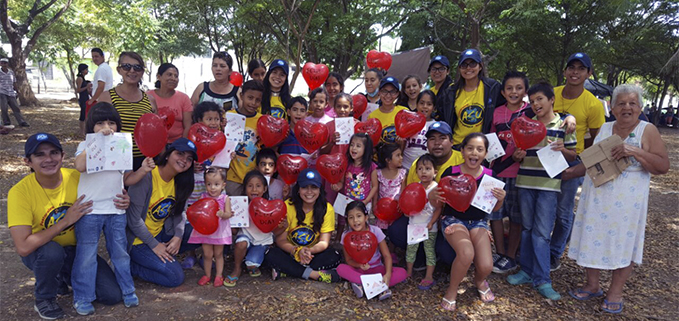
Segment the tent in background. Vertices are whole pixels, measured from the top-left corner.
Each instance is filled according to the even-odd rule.
[[[613,87],[602,83],[592,79],[587,79],[584,84],[584,87],[594,95],[600,98],[612,96],[613,91]]]

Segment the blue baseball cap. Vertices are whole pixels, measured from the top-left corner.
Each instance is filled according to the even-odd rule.
[[[437,62],[443,65],[448,68],[450,68],[450,64],[448,58],[445,56],[441,55],[437,55],[430,60],[429,66],[427,71],[429,72],[431,68],[432,65]]]
[[[568,59],[567,62],[567,66],[571,64],[574,61],[580,61],[586,68],[591,69],[592,63],[590,58],[587,54],[580,52],[572,54]]]
[[[307,168],[301,171],[298,176],[297,183],[301,188],[306,187],[310,185],[313,185],[320,188],[322,185],[322,180],[320,174],[316,170]]]
[[[287,62],[285,60],[281,59],[276,59],[270,64],[269,68],[269,72],[273,71],[276,68],[282,68],[286,75],[289,74],[289,66]]]
[[[61,151],[63,151],[62,146],[59,141],[54,135],[47,133],[36,133],[28,138],[25,144],[25,157],[29,158],[28,157],[35,152],[39,145],[43,143],[47,143],[51,144],[56,147]]]
[[[397,90],[400,90],[400,85],[398,81],[395,77],[391,76],[389,76],[383,78],[380,83],[379,89],[381,89],[385,86],[389,84],[393,85]]]
[[[196,157],[197,159],[197,150],[195,144],[190,140],[186,138],[181,137],[176,140],[170,145],[170,148],[175,148],[173,149],[182,152],[192,152],[195,159]]]
[[[468,49],[464,51],[460,57],[458,64],[459,67],[465,60],[470,59],[478,63],[482,63],[482,58],[481,54],[478,50],[474,49]]]
[[[452,130],[450,126],[447,122],[441,121],[436,121],[430,125],[425,135],[426,138],[429,138],[432,133],[437,132],[452,137]]]

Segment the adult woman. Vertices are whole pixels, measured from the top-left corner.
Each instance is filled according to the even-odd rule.
[[[326,200],[320,174],[314,169],[304,169],[298,176],[297,184],[293,187],[291,200],[286,201],[287,211],[287,230],[276,237],[276,247],[272,248],[267,254],[265,258],[272,267],[272,274],[274,281],[278,278],[281,272],[294,277],[306,279],[312,279],[328,283],[339,281],[339,276],[334,268],[340,264],[341,256],[337,251],[329,247],[331,235],[335,227],[335,215],[333,207]]]
[[[261,59],[253,59],[248,62],[247,68],[248,74],[251,79],[261,81],[262,81],[263,83],[266,72],[267,72],[266,65]]]
[[[623,287],[633,268],[632,263],[641,264],[642,260],[650,180],[651,174],[658,175],[667,173],[669,169],[669,162],[667,149],[656,127],[649,123],[638,119],[643,105],[642,96],[642,89],[637,86],[624,84],[615,88],[612,97],[612,112],[617,121],[604,123],[595,139],[594,144],[615,134],[624,138],[624,144],[614,147],[611,152],[616,159],[627,157],[631,164],[620,176],[596,188],[589,177],[585,177],[573,227],[568,256],[586,269],[586,282],[583,287],[569,291],[570,295],[579,300],[585,300],[603,295],[600,285],[600,269],[613,270],[611,284],[602,307],[605,312],[620,313],[623,308]],[[577,174],[584,175],[584,166],[580,165],[571,169]]]
[[[264,89],[261,106],[261,115],[269,114],[277,118],[287,119],[286,109],[290,106],[291,97],[289,83],[287,78],[289,71],[288,63],[284,60],[280,59],[276,59],[271,64],[268,71],[265,76],[263,81]]]
[[[190,128],[192,124],[191,114],[192,116],[193,106],[189,97],[184,93],[175,90],[178,84],[178,68],[174,65],[170,63],[164,63],[159,66],[157,74],[157,80],[155,84],[156,89],[147,91],[148,95],[154,97],[159,113],[173,113],[176,121],[168,131],[168,143],[173,143],[178,137],[187,137]]]
[[[408,107],[410,111],[417,111],[417,98],[422,89],[422,85],[421,81],[419,77],[415,75],[407,75],[402,82],[401,89],[396,105]]]
[[[325,110],[325,114],[335,119],[336,115],[334,109],[334,103],[336,96],[340,93],[344,92],[344,78],[340,74],[335,72],[330,72],[324,84],[324,86],[328,94],[327,101],[328,101],[328,105]]]
[[[99,98],[99,101],[111,103],[116,109],[121,117],[122,125],[121,132],[131,133],[134,139],[134,129],[139,118],[144,114],[149,113],[153,113],[157,110],[154,98],[149,96],[140,89],[139,85],[144,74],[145,65],[141,56],[135,52],[122,52],[119,57],[117,71],[123,77],[123,82],[110,90],[103,92]],[[143,161],[144,157],[133,139],[133,170],[137,170]]]
[[[373,103],[378,104],[380,98],[378,94],[379,92],[379,85],[382,79],[386,75],[383,69],[376,68],[372,68],[367,70],[364,74],[365,86],[366,91],[365,95],[369,103]]]
[[[85,134],[85,125],[86,107],[86,103],[90,96],[92,86],[91,82],[85,79],[85,77],[88,73],[88,65],[84,64],[78,64],[78,73],[76,76],[76,88],[75,92],[78,96],[78,100],[80,108],[79,124],[80,134],[83,135]]]
[[[184,274],[180,264],[172,256],[190,249],[191,245],[186,243],[191,231],[185,229],[186,224],[181,214],[193,189],[193,162],[196,157],[196,149],[194,143],[185,138],[178,138],[159,157],[156,167],[136,184],[131,186],[129,190],[131,204],[127,211],[128,223],[128,244],[131,244],[130,253],[130,266],[132,275],[161,286],[174,287],[181,285],[184,279]]]
[[[203,101],[211,101],[216,103],[221,106],[225,112],[233,108],[237,108],[238,104],[237,92],[240,89],[229,82],[232,70],[233,60],[231,56],[225,52],[216,52],[213,56],[211,69],[215,81],[207,81],[198,85],[191,96],[191,101],[194,106]]]

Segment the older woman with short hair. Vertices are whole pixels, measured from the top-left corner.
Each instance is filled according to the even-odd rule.
[[[613,270],[611,283],[602,306],[603,310],[610,313],[620,313],[623,308],[623,286],[633,270],[632,262],[642,264],[644,239],[651,174],[658,175],[667,173],[669,169],[669,162],[667,149],[656,127],[649,123],[638,119],[643,107],[642,89],[637,86],[625,84],[615,88],[611,104],[616,121],[605,123],[596,137],[594,144],[613,135],[617,135],[624,139],[624,144],[613,148],[612,154],[617,160],[628,156],[631,164],[624,172],[613,180],[596,187],[589,177],[585,178],[573,228],[568,256],[586,269],[586,285],[568,292],[576,300],[586,300],[604,295],[600,285],[600,270]],[[578,169],[580,175],[584,175],[584,166],[580,165]]]

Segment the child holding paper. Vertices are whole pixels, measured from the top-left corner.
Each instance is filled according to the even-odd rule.
[[[552,300],[560,299],[560,294],[553,289],[550,274],[550,243],[552,231],[556,220],[557,200],[561,184],[560,174],[551,179],[537,155],[538,150],[550,145],[552,151],[561,152],[568,162],[576,159],[576,134],[567,134],[562,127],[563,120],[553,111],[554,93],[552,86],[546,83],[540,83],[531,87],[528,91],[531,107],[536,114],[534,118],[543,123],[547,129],[547,136],[535,146],[525,151],[517,149],[512,158],[521,163],[516,182],[519,191],[520,207],[522,215],[521,254],[519,261],[521,268],[521,272],[508,276],[507,281],[514,285],[532,283],[541,295]]]
[[[340,93],[335,96],[334,110],[337,117],[326,124],[329,130],[329,141],[320,150],[320,154],[333,154],[337,153],[346,154],[349,146],[349,144],[340,144],[340,132],[338,132],[336,124],[338,118],[345,119],[351,119],[350,128],[353,135],[353,128],[358,121],[353,114],[353,101],[352,96],[346,93]],[[334,204],[338,193],[332,189],[331,183],[324,182],[327,200]]]
[[[385,236],[381,229],[368,224],[368,216],[366,207],[364,203],[359,201],[353,201],[346,206],[346,215],[349,229],[343,232],[341,238],[341,242],[343,245],[346,235],[351,231],[370,231],[375,235],[379,244],[377,250],[369,262],[365,264],[361,264],[357,262],[343,249],[346,264],[340,264],[337,268],[338,275],[352,284],[352,288],[358,298],[362,297],[364,293],[361,283],[361,275],[382,273],[384,283],[390,287],[402,282],[407,278],[406,272],[403,268],[397,267],[392,267],[392,260],[390,252],[385,240]],[[378,296],[380,301],[391,297],[391,291],[387,290]]]

